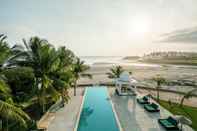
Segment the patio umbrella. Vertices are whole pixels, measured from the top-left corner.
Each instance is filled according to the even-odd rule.
[[[192,121],[186,117],[181,115],[177,115],[176,117],[175,115],[175,119],[181,124],[181,130],[182,128],[183,123],[185,125],[191,125],[192,123]]]

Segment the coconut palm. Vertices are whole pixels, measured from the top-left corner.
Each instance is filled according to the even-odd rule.
[[[75,54],[70,50],[63,46],[64,47],[59,47],[57,51],[58,53],[59,59],[60,57],[60,62],[59,66],[62,68],[65,68],[66,66],[66,68],[72,65],[74,61],[75,57]]]
[[[61,93],[61,95],[63,102],[67,102],[69,99],[68,90],[67,90],[71,85],[73,78],[72,69],[72,65],[74,61],[75,57],[74,53],[65,47],[61,47],[56,51],[58,52],[59,60],[60,60],[58,66],[57,70],[51,74],[51,78],[52,78],[54,82],[53,83],[54,87]]]
[[[0,34],[0,66],[2,69],[3,65],[8,58],[9,54],[10,56],[11,51],[8,45],[8,44],[5,40],[7,37],[2,34],[1,36]]]
[[[28,115],[22,110],[19,108],[15,106],[15,104],[12,99],[11,95],[11,91],[9,87],[6,83],[5,80],[6,79],[1,73],[0,76],[0,118],[4,120],[2,121],[5,122],[5,120],[11,120],[17,122],[22,126],[25,128],[27,128],[27,121],[31,120],[30,119]],[[8,125],[7,123],[7,127],[8,129]]]
[[[157,100],[159,103],[160,96],[159,92],[162,84],[164,84],[166,82],[165,78],[164,78],[160,75],[156,75],[155,78],[154,76],[152,80],[156,82],[157,84],[156,88],[157,94]]]
[[[105,73],[109,76],[107,77],[111,79],[112,78],[119,78],[121,73],[125,72],[124,71],[124,69],[120,66],[116,66],[112,68],[111,67],[110,71],[111,72]]]
[[[12,99],[11,90],[9,87],[9,86],[6,81],[6,77],[4,76],[2,72],[3,72],[5,65],[6,62],[11,53],[11,51],[9,47],[7,42],[5,40],[7,37],[3,35],[0,35],[0,118],[4,120],[3,121],[4,123],[6,119],[7,121],[7,129],[8,127],[8,120],[12,120],[19,123],[22,126],[26,128],[27,128],[27,120],[30,120],[29,116],[22,110],[20,108],[16,107],[14,102]]]
[[[23,40],[24,46],[25,47],[19,46],[14,46],[13,51],[16,55],[9,59],[9,65],[21,66],[25,66],[30,67],[32,68],[35,75],[35,82],[34,87],[36,91],[36,95],[39,103],[42,108],[42,110],[43,114],[46,110],[46,106],[47,98],[53,98],[50,100],[56,100],[59,98],[59,94],[53,85],[53,81],[50,77],[50,74],[57,70],[59,62],[58,55],[54,47],[49,44],[48,41],[41,39],[37,37],[32,37],[29,41]]]
[[[193,89],[185,94],[182,98],[179,105],[181,106],[179,107],[182,107],[185,99],[188,99],[192,97],[195,93],[196,91],[197,93],[197,88],[196,88],[194,89]]]
[[[82,62],[79,58],[78,58],[77,57],[76,62],[75,61],[72,68],[72,72],[74,77],[74,96],[76,96],[77,81],[78,81],[80,77],[86,77],[91,79],[92,77],[92,75],[84,72],[87,71],[89,68],[89,66],[85,65],[83,60]]]

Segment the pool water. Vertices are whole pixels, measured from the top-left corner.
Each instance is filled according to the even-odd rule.
[[[108,92],[106,87],[98,87],[94,86],[96,87],[90,87],[86,88],[85,97],[81,114],[80,113],[80,118],[77,131],[119,131],[119,129],[116,120],[115,115],[112,109],[112,106],[108,98]]]

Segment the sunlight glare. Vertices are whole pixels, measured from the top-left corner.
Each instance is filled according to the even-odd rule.
[[[130,22],[129,25],[130,26],[129,29],[129,34],[133,35],[137,37],[143,37],[147,35],[150,31],[151,22],[149,18],[147,17],[139,16],[134,17]]]

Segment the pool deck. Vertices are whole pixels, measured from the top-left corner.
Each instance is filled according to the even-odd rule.
[[[77,95],[75,96],[73,96],[73,89],[69,90],[69,91],[71,98],[68,103],[69,104],[64,104],[66,105],[55,113],[55,117],[53,121],[50,124],[47,130],[48,131],[73,131],[75,127],[77,119],[78,114],[80,109],[80,107],[82,100],[83,96],[82,96],[84,88],[78,88],[77,91]]]
[[[159,125],[157,120],[160,118],[165,118],[172,114],[162,107],[160,105],[160,113],[150,113],[144,110],[143,106],[137,103],[136,101],[136,97],[134,96],[117,96],[114,92],[114,88],[108,88],[111,98],[114,104],[115,109],[119,118],[121,125],[124,131],[130,131],[132,128],[132,131],[166,131],[164,128]],[[183,131],[193,131],[190,127],[186,126],[184,126],[183,129]]]
[[[112,102],[122,127],[124,131],[165,131],[165,129],[158,124],[157,119],[162,118],[164,118],[172,114],[166,110],[164,108],[160,107],[161,110],[160,113],[150,113],[145,111],[143,107],[137,103],[134,96],[119,96],[115,95],[114,88],[108,88],[109,94],[111,97]],[[80,106],[82,101],[84,88],[78,88],[77,91],[77,96],[73,96],[73,89],[72,89],[68,92],[71,94],[71,98],[68,103],[64,105],[66,106],[62,108],[55,113],[55,117],[52,122],[51,122],[47,131],[74,131],[75,125],[76,127],[77,117],[78,115],[80,110]],[[190,127],[186,126],[184,126],[184,130],[182,131],[193,131]]]

